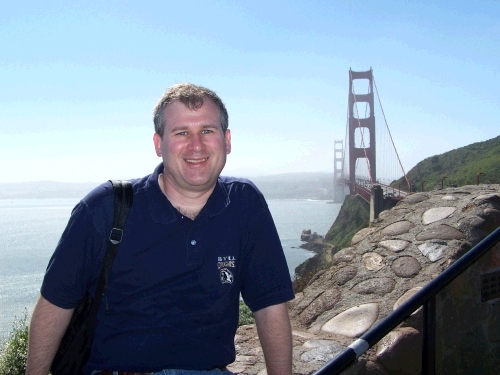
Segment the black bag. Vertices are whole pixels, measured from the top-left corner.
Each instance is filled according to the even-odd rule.
[[[104,259],[95,293],[95,297],[93,300],[88,292],[75,308],[71,319],[67,329],[61,341],[51,366],[51,371],[52,375],[79,375],[84,374],[82,370],[89,358],[93,338],[95,321],[102,296],[107,285],[108,274],[110,270],[123,234],[123,228],[133,199],[132,192],[132,187],[130,181],[111,181],[114,192],[114,213],[113,226],[110,234],[108,247]]]

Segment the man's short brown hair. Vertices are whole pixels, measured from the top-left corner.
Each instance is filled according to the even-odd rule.
[[[191,110],[197,110],[203,105],[203,101],[207,98],[213,101],[219,109],[220,113],[220,121],[222,129],[225,132],[228,128],[228,114],[224,104],[220,98],[213,91],[201,86],[199,86],[189,83],[181,83],[172,86],[165,92],[156,105],[153,113],[154,117],[153,119],[156,133],[162,137],[163,135],[166,118],[164,116],[164,110],[167,105],[175,101],[179,101]]]

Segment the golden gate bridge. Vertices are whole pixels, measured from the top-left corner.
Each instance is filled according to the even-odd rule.
[[[349,90],[346,126],[346,134],[344,140],[334,140],[334,202],[341,203],[344,199],[347,186],[351,195],[356,194],[373,205],[374,195],[385,202],[378,202],[382,207],[393,206],[397,201],[402,199],[410,192],[408,188],[412,186],[406,175],[393,140],[379,96],[372,69],[368,71],[355,72],[349,69]],[[378,126],[376,131],[374,110],[376,92],[385,126]],[[406,178],[404,188],[394,183],[402,177]]]

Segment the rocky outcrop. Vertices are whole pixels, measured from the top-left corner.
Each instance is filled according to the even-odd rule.
[[[305,241],[300,246],[301,248],[315,252],[314,256],[308,259],[295,268],[295,274],[293,282],[294,291],[302,291],[314,275],[319,271],[329,267],[333,258],[333,254],[335,253],[335,248],[331,243],[326,243],[324,237],[310,230],[303,230],[301,236],[301,241]]]
[[[366,228],[355,234],[349,246],[332,255],[331,267],[315,274],[304,289],[288,306],[294,330],[294,374],[311,374],[344,349],[378,321],[386,316],[500,225],[500,185],[479,185],[413,194],[403,200],[390,210],[385,211]],[[479,373],[500,373],[500,299],[481,301],[481,274],[500,270],[500,243],[491,250],[443,290],[436,298],[438,329],[436,371],[441,374]],[[420,308],[398,327],[362,356],[344,374],[420,374],[422,313]],[[236,338],[237,360],[229,368],[238,374],[265,374],[264,360],[254,325],[239,327]]]
[[[304,229],[301,235],[300,240],[304,242],[300,247],[307,250],[313,251],[317,253],[321,253],[325,248],[325,241],[324,237],[320,235],[315,232],[313,232],[309,229]]]

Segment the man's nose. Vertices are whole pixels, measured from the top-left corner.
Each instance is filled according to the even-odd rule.
[[[202,135],[197,133],[193,133],[189,138],[188,148],[192,150],[199,150],[203,149],[204,145],[202,137]]]

